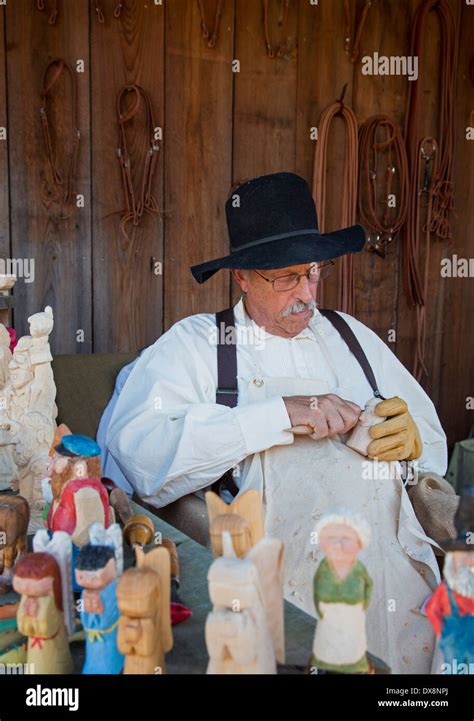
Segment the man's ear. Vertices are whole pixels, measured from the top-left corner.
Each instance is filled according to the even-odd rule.
[[[240,269],[231,269],[232,276],[239,286],[244,293],[247,292],[248,287],[249,283],[249,271]]]

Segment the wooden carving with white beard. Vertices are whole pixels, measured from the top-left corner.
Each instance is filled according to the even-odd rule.
[[[214,561],[208,572],[209,592],[213,608],[207,619],[205,630],[206,642],[209,655],[208,674],[276,674],[276,661],[284,664],[283,572],[283,544],[276,539],[262,538],[247,554],[245,558],[240,558],[235,555],[230,532],[222,531],[223,556]]]

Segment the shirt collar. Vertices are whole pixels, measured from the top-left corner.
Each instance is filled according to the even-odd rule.
[[[234,307],[234,314],[236,325],[242,325],[252,328],[258,337],[268,340],[276,339],[289,340],[269,333],[257,325],[253,319],[249,316],[245,309],[244,301],[244,297],[242,296]],[[316,309],[307,327],[301,331],[298,335],[293,337],[293,339],[299,339],[308,338],[312,340],[316,340],[315,329],[320,326],[323,317],[318,309]]]

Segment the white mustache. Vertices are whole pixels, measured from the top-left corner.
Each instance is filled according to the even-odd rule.
[[[305,310],[315,310],[317,307],[317,302],[313,300],[308,303],[299,302],[288,308],[282,312],[282,318],[286,317],[291,314],[301,312]]]

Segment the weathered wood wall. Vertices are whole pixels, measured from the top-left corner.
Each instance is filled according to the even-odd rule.
[[[228,252],[224,203],[231,185],[239,179],[281,170],[297,172],[312,181],[315,142],[309,132],[347,83],[345,102],[354,109],[359,122],[380,111],[404,124],[408,85],[406,76],[363,76],[360,62],[351,65],[344,51],[343,0],[290,0],[284,58],[266,57],[261,3],[256,0],[224,0],[216,46],[210,49],[202,38],[198,0],[123,0],[120,18],[114,18],[115,0],[99,0],[106,22],[99,23],[93,0],[58,0],[59,14],[56,24],[48,25],[48,13],[55,0],[45,0],[46,12],[38,12],[35,0],[7,0],[0,8],[0,88],[0,127],[7,127],[7,142],[0,142],[0,256],[36,259],[35,283],[17,282],[15,323],[18,333],[27,332],[26,317],[48,303],[54,307],[56,323],[52,345],[55,353],[134,350],[152,342],[176,320],[193,313],[220,309],[238,296],[227,273],[219,273],[201,287],[193,281],[189,266]],[[453,253],[466,258],[474,254],[471,230],[474,219],[474,142],[466,140],[465,131],[474,103],[474,89],[469,72],[474,32],[474,7],[461,0],[450,0],[460,32],[454,171],[456,198],[453,244],[436,244],[432,250],[427,336],[429,376],[422,382],[437,406],[451,443],[466,436],[474,419],[465,399],[474,394],[473,279],[441,279],[438,260]],[[85,204],[64,221],[57,222],[44,199],[49,174],[39,114],[43,73],[48,61],[61,56],[75,68],[78,60],[84,60],[84,72],[76,72],[81,143],[75,191],[85,196]],[[132,81],[144,87],[152,99],[156,125],[163,129],[153,191],[162,213],[160,219],[146,215],[138,227],[128,226],[129,239],[120,234],[118,213],[124,203],[116,152],[118,137],[116,106],[119,88]],[[364,251],[355,260],[356,316],[377,332],[408,367],[412,367],[416,320],[404,293],[401,275],[401,240],[391,246],[385,259]],[[361,40],[360,54],[408,55],[412,16],[420,0],[378,0],[372,4]],[[436,135],[439,41],[437,21],[431,17],[427,34],[424,109],[424,129]],[[67,160],[71,139],[70,87],[63,78],[49,105],[53,143],[61,166]],[[336,122],[328,166],[327,229],[338,225],[344,143],[342,125]],[[139,185],[146,138],[144,122],[137,118],[129,127],[134,182]],[[281,29],[282,3],[270,2],[269,32],[275,46]],[[208,25],[212,27],[217,0],[202,0]],[[335,304],[336,286],[333,278],[326,284],[325,305]],[[162,263],[163,275],[154,273],[154,261]],[[396,341],[389,343],[388,332],[396,330]],[[232,60],[240,62],[239,72],[233,72]],[[357,0],[357,14],[359,18],[364,2]]]

